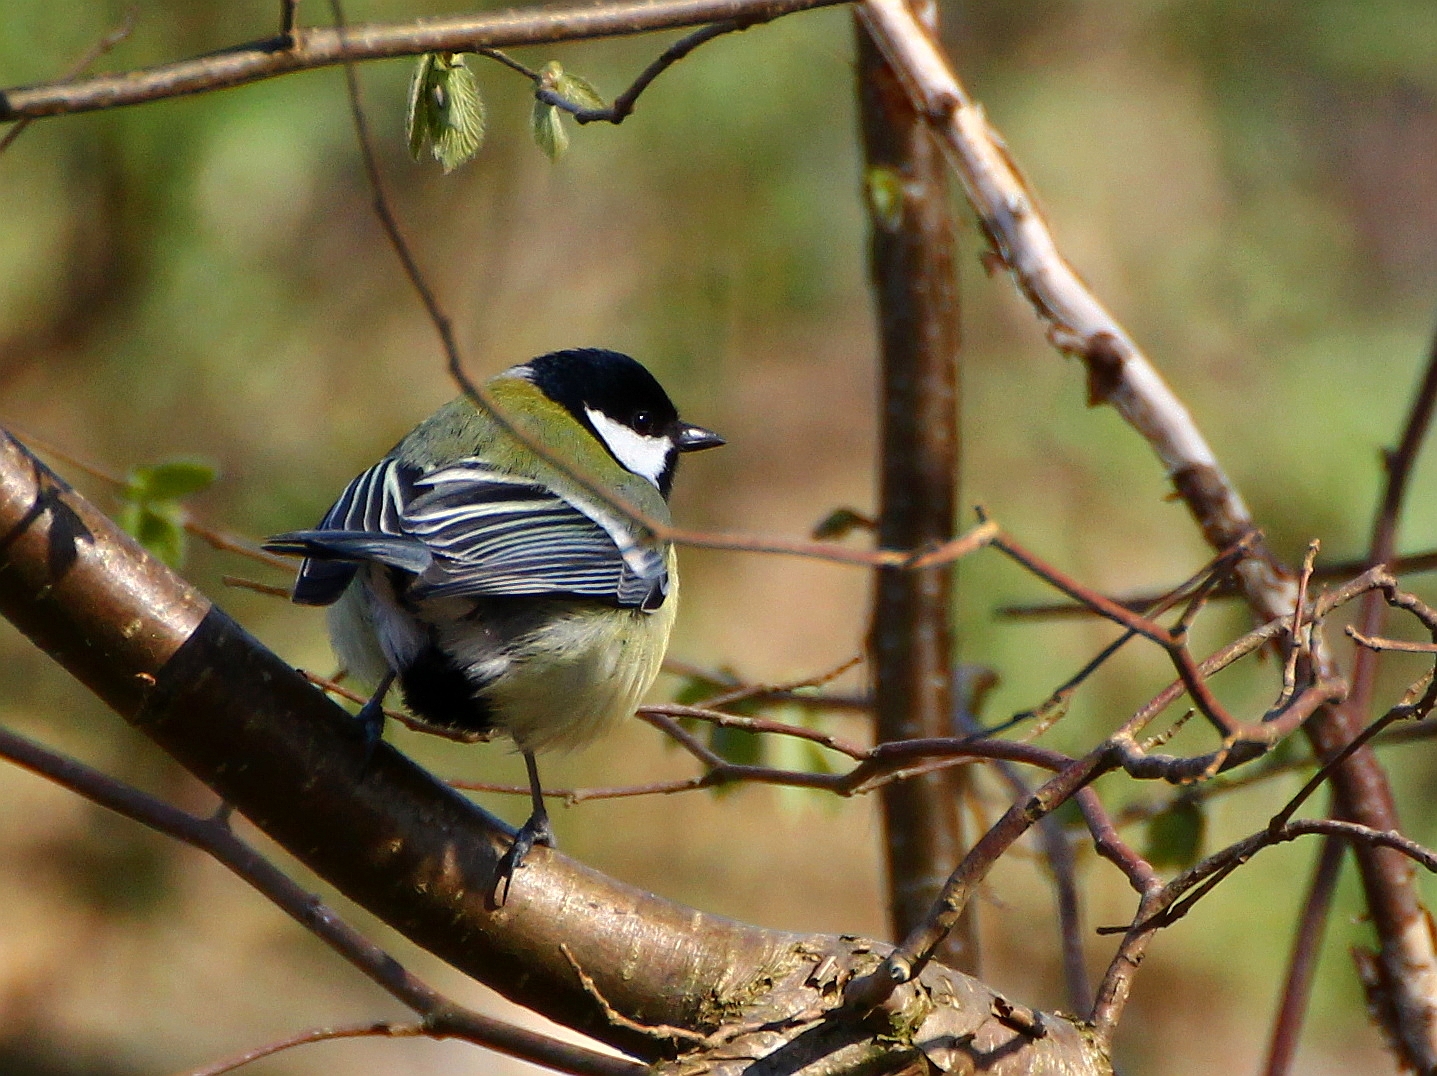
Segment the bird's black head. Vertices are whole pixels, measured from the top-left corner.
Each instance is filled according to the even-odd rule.
[[[520,366],[523,375],[550,398],[566,408],[599,441],[620,465],[652,482],[666,498],[670,492],[679,454],[724,444],[722,438],[708,430],[682,422],[667,393],[649,371],[631,357],[606,349],[572,349],[548,353]]]

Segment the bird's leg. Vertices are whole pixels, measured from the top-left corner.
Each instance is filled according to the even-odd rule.
[[[375,749],[382,738],[385,721],[383,702],[397,674],[392,670],[384,676],[371,697],[356,714],[361,737],[365,746],[364,766],[366,770]]]
[[[498,865],[496,873],[496,891],[502,887],[503,893],[500,903],[506,898],[515,872],[522,864],[524,859],[535,844],[555,847],[555,841],[544,800],[535,757],[531,751],[523,750],[529,780],[531,796],[531,814],[515,836],[507,852]]]

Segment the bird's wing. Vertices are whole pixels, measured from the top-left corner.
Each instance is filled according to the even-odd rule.
[[[401,509],[402,532],[420,540],[435,560],[409,590],[414,596],[569,596],[591,598],[620,606],[654,609],[661,605],[669,587],[665,550],[639,542],[620,520],[578,498],[570,499],[529,479],[496,471],[479,459],[465,459],[414,481],[417,495]]]
[[[402,506],[414,497],[414,480],[418,472],[388,457],[352,480],[315,529],[276,535],[264,544],[270,552],[305,555],[291,597],[300,604],[327,605],[336,601],[355,576],[362,562],[377,562],[419,575],[430,567],[433,557],[419,540],[404,533],[401,518]]]
[[[621,519],[579,499],[570,500],[531,480],[497,471],[478,459],[465,459],[426,475],[389,457],[354,479],[315,529],[276,536],[265,545],[272,551],[305,555],[292,596],[299,603],[322,605],[336,601],[364,561],[377,562],[409,572],[416,577],[406,592],[412,597],[540,596],[589,598],[628,608],[657,609],[664,601],[669,585],[665,550],[638,542]]]

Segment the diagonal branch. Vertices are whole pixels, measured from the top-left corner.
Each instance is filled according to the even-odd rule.
[[[941,50],[899,0],[863,0],[861,15],[904,80],[908,91],[942,141],[997,254],[1048,327],[1052,344],[1086,363],[1090,402],[1111,404],[1154,450],[1211,547],[1221,550],[1255,531],[1250,512],[1186,409],[1139,348],[1062,257],[1031,190],[981,110],[958,81]],[[1437,942],[1417,892],[1411,863],[1380,843],[1358,842],[1354,847],[1373,925],[1381,944],[1370,996],[1403,1062],[1420,1071],[1437,1071]],[[1341,817],[1380,833],[1401,828],[1390,784],[1374,753],[1366,747],[1353,754],[1332,778]],[[1297,594],[1295,575],[1275,559],[1259,536],[1237,573],[1246,599],[1257,617],[1267,621],[1291,613]],[[1317,751],[1329,756],[1343,749],[1361,730],[1361,720],[1342,707],[1324,706],[1306,728]],[[1319,648],[1312,656],[1318,678],[1335,682],[1337,673],[1331,654]]]

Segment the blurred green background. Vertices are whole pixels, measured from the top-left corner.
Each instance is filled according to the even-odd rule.
[[[1437,9],[1422,2],[1039,1],[942,4],[948,48],[1036,188],[1068,257],[1154,358],[1187,402],[1282,555],[1295,559],[1314,536],[1333,559],[1361,553],[1378,487],[1378,446],[1393,442],[1432,330],[1437,262]],[[674,502],[682,526],[800,535],[835,506],[873,507],[875,381],[847,11],[828,9],[718,40],[663,76],[623,127],[575,130],[570,154],[553,165],[529,142],[527,84],[497,65],[474,61],[489,110],[489,140],[477,159],[451,176],[408,158],[402,128],[409,61],[366,66],[363,89],[394,204],[479,376],[559,346],[602,345],[629,351],[654,369],[690,418],[724,432],[730,447],[687,461]],[[371,215],[339,71],[330,69],[193,99],[39,122],[0,159],[0,420],[115,473],[175,456],[211,459],[222,477],[190,505],[207,523],[256,536],[312,523],[343,484],[451,393],[434,336]],[[0,1074],[126,1076],[192,1067],[310,1026],[405,1015],[312,939],[217,867],[14,768],[0,768]],[[980,268],[981,239],[963,214],[965,503],[980,503],[1031,547],[1084,580],[1116,592],[1178,581],[1208,555],[1146,448],[1110,411],[1086,409],[1081,367],[1057,358],[1014,288]],[[883,933],[875,802],[753,788],[727,794],[593,803],[556,813],[564,850],[668,897],[778,928]],[[1256,1068],[1314,844],[1266,852],[1152,947],[1119,1043],[1124,1073],[1228,1073]],[[674,657],[765,682],[836,667],[863,647],[869,581],[861,571],[803,561],[689,550]],[[0,629],[0,720],[185,806],[207,811],[212,797],[5,627]],[[1001,672],[990,719],[1034,705],[1113,635],[1099,624],[998,621],[996,605],[1047,597],[1037,582],[989,554],[961,566],[961,656]],[[1032,1005],[1062,1006],[1051,893],[1032,853],[1021,848],[994,873],[981,910],[990,980]],[[1347,876],[1298,1066],[1307,1073],[1395,1070],[1364,1014],[1346,949],[1369,938]],[[115,71],[205,52],[272,33],[277,4],[146,0],[132,36],[100,64]],[[7,0],[0,10],[0,85],[54,78],[120,20],[124,5]],[[283,585],[281,573],[191,544],[187,576],[296,665],[330,671],[322,615],[221,583],[227,573]],[[254,1074],[500,1072],[519,1067],[462,1045],[401,1041],[321,1044],[252,1066]],[[610,741],[544,765],[552,785],[604,785],[690,774],[693,764],[637,722]],[[1167,680],[1161,660],[1135,648],[1101,673],[1046,742],[1081,751]],[[670,39],[660,36],[520,52],[533,67],[556,57],[612,96]],[[503,745],[459,747],[396,730],[393,739],[443,775],[519,781],[523,769]],[[1409,835],[1437,841],[1429,750],[1387,751]],[[1207,848],[1257,829],[1301,781],[1296,776],[1220,801],[1208,814]],[[1089,927],[1130,917],[1132,893],[1088,853],[1081,858]],[[397,955],[464,1001],[504,1007],[355,912]],[[1437,544],[1432,463],[1417,474],[1403,547]],[[1228,673],[1219,684],[1233,706],[1260,713],[1272,666]],[[350,1],[351,20],[402,20],[461,7]],[[1198,636],[1207,647],[1244,629],[1244,612],[1210,611]],[[1115,806],[1169,794],[1108,777],[1101,787]],[[115,510],[114,489],[56,461],[67,477]],[[1420,668],[1399,658],[1386,699]],[[980,809],[991,817],[1005,804],[986,781]],[[1192,727],[1176,746],[1204,750],[1211,740]],[[483,800],[517,822],[523,801]],[[1090,936],[1095,976],[1111,950]]]

